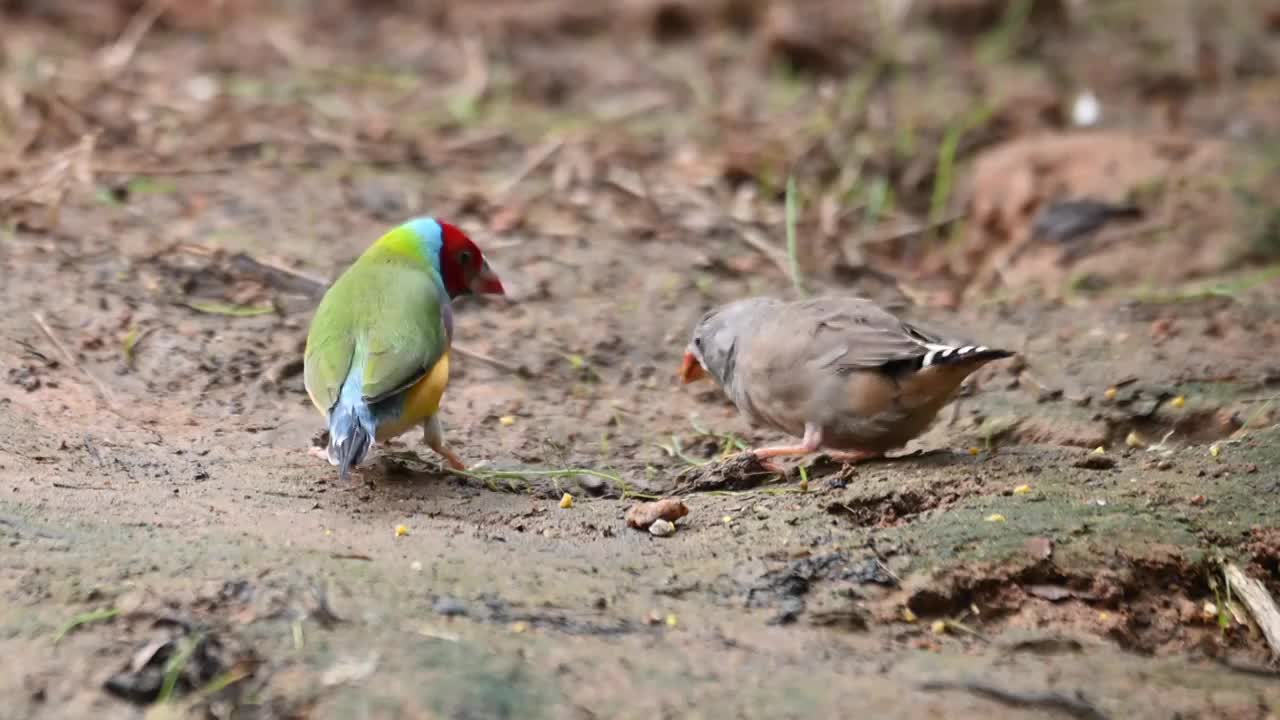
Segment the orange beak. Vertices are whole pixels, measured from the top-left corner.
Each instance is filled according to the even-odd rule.
[[[500,279],[497,275],[489,266],[486,261],[480,271],[473,279],[470,286],[471,291],[475,294],[492,294],[505,296],[505,291]]]
[[[683,384],[687,384],[704,378],[706,374],[705,370],[695,356],[690,351],[684,354],[682,365],[678,376]]]

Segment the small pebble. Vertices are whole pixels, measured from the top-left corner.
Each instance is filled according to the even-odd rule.
[[[576,481],[577,485],[587,494],[595,496],[603,494],[607,488],[606,481],[602,478],[595,476],[586,474],[577,476]]]
[[[437,599],[433,604],[432,608],[435,613],[444,616],[461,616],[467,614],[467,607],[463,602],[455,598],[445,596]]]
[[[410,568],[412,571],[419,572],[421,571],[423,566],[421,562],[415,560],[410,564]]]
[[[648,529],[651,534],[658,537],[666,537],[675,533],[676,527],[672,522],[662,519],[657,519]]]

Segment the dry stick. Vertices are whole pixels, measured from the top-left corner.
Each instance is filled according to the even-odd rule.
[[[450,347],[452,352],[454,352],[461,356],[470,358],[490,365],[507,373],[523,377],[527,377],[533,374],[526,368],[514,366],[492,357],[468,348],[457,343],[452,343]]]
[[[1262,631],[1274,656],[1280,658],[1280,611],[1264,585],[1259,581],[1248,576],[1234,564],[1226,564],[1223,569],[1228,585],[1239,597]]]
[[[943,217],[935,221],[882,236],[869,238],[866,242],[870,244],[889,244],[920,235],[926,234],[943,228],[966,218],[968,212],[961,212],[952,215]]]
[[[135,55],[140,44],[155,23],[168,8],[169,0],[151,0],[133,16],[117,41],[101,53],[102,68],[106,77],[114,76],[126,67]]]
[[[740,236],[744,242],[761,253],[782,271],[784,275],[791,277],[790,259],[787,254],[769,242],[764,233],[753,227],[742,225],[740,229]]]
[[[542,144],[532,152],[524,164],[510,177],[498,186],[494,193],[495,200],[502,200],[531,173],[548,160],[565,144],[564,138],[557,138]]]
[[[99,392],[101,399],[109,405],[114,405],[114,398],[104,384],[84,368],[76,359],[68,349],[57,337],[42,316],[36,312],[31,313],[34,320],[43,333],[61,354],[69,365],[73,366],[89,379]]]

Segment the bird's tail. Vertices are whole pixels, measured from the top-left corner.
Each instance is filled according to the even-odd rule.
[[[972,363],[987,362],[1013,356],[1014,352],[1001,349],[989,348],[985,346],[964,346],[930,345],[929,350],[920,360],[920,369],[936,366],[953,365],[964,363]]]
[[[359,384],[349,382],[344,385],[340,398],[329,415],[329,441],[327,452],[329,462],[339,467],[340,477],[344,482],[349,478],[350,470],[362,462],[372,443],[376,429],[369,408],[362,398]]]

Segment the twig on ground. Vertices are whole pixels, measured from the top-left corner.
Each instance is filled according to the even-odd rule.
[[[106,78],[114,77],[127,67],[135,55],[143,39],[168,8],[170,0],[151,0],[135,13],[116,42],[102,51],[100,58],[101,68]]]
[[[867,239],[865,244],[890,244],[921,235],[927,234],[944,228],[967,217],[967,212],[961,212],[943,217],[937,220],[886,235]]]
[[[981,681],[930,681],[919,686],[922,691],[938,691],[955,690],[968,692],[994,701],[1015,707],[1038,708],[1057,710],[1079,720],[1107,720],[1107,716],[1086,700],[1077,692],[1075,697],[1055,692],[1021,692],[1003,688]]]
[[[100,396],[101,400],[109,404],[114,404],[114,397],[103,383],[85,369],[68,349],[58,338],[39,312],[32,312],[31,316],[44,335],[55,347],[69,365],[76,368],[80,372],[94,385]]]
[[[466,347],[455,342],[451,344],[451,351],[461,356],[466,357],[482,362],[502,371],[523,378],[531,378],[534,374],[525,366],[514,366],[505,362]]]
[[[1266,587],[1259,581],[1250,577],[1234,564],[1228,563],[1224,566],[1224,575],[1230,589],[1236,593],[1261,630],[1274,657],[1280,657],[1280,611]]]
[[[528,155],[526,161],[509,177],[501,183],[493,193],[494,201],[499,202],[503,200],[525,179],[535,170],[550,159],[564,146],[565,142],[564,138],[554,138],[533,149]]]

